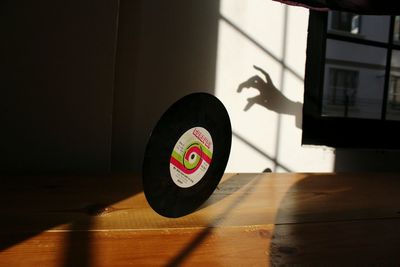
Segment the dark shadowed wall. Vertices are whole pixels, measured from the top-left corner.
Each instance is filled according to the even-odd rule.
[[[2,1],[0,5],[1,56],[0,89],[0,171],[18,173],[53,172],[74,172],[79,173],[133,170],[139,171],[146,141],[154,124],[165,109],[180,97],[195,91],[214,92],[219,1],[127,1],[47,1],[33,2],[32,1]]]
[[[117,81],[116,85],[114,112],[112,165],[114,170],[140,170],[144,149],[152,128],[166,108],[179,98],[189,93],[199,91],[213,93],[215,84],[215,71],[218,28],[219,1],[211,0],[200,1],[194,0],[189,1],[183,0],[171,1],[152,0],[142,1],[141,5],[134,1],[121,1],[119,44],[119,50],[117,56]],[[139,14],[136,18],[131,14]]]
[[[118,1],[89,1],[85,0],[57,1],[15,1],[7,0],[0,3],[0,32],[1,36],[0,49],[0,172],[26,173],[43,172],[107,172],[110,168],[110,157],[115,51],[118,7]]]

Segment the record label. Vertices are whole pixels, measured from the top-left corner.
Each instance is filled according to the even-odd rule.
[[[178,186],[182,188],[188,188],[198,183],[203,177],[207,171],[211,163],[213,150],[213,144],[211,135],[204,127],[193,127],[185,132],[179,139],[175,145],[171,154],[170,161],[170,172],[173,182]]]

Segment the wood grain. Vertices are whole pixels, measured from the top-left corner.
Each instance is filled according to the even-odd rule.
[[[178,219],[164,218],[152,211],[145,199],[138,182],[138,176],[124,175],[81,177],[25,177],[2,177],[0,191],[3,205],[0,223],[0,266],[173,266],[177,265],[198,266],[259,266],[292,264],[303,265],[396,265],[400,264],[400,259],[397,255],[400,250],[400,176],[395,174],[226,174],[218,188],[206,203],[192,214]]]

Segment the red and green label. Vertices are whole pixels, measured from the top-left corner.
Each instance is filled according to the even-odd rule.
[[[170,157],[170,171],[171,177],[175,184],[180,187],[185,188],[191,187],[200,181],[207,171],[212,161],[213,145],[212,139],[210,133],[205,128],[199,127],[195,127],[186,131],[179,139],[175,145]]]

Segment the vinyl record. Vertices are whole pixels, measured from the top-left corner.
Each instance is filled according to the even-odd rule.
[[[229,116],[223,104],[215,96],[205,93],[193,93],[182,98],[173,104],[162,116],[153,130],[146,148],[143,165],[143,185],[146,198],[151,207],[159,214],[168,217],[179,217],[190,213],[197,209],[202,203],[208,199],[222,178],[230,153],[232,133]]]

